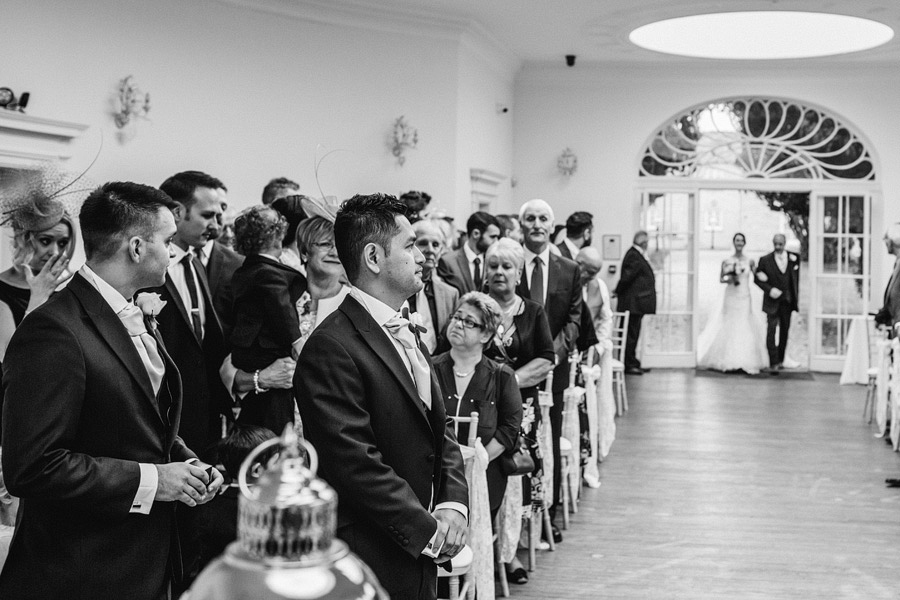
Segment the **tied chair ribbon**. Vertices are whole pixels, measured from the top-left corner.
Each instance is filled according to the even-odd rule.
[[[117,315],[128,332],[141,358],[150,379],[155,397],[158,393],[165,373],[165,364],[159,352],[155,339],[147,330],[143,313],[139,307],[132,303],[128,303]]]
[[[385,323],[385,328],[390,332],[391,336],[403,346],[409,362],[416,387],[420,398],[430,411],[432,405],[431,390],[431,377],[429,365],[419,346],[417,339],[409,319],[405,318],[398,313]]]

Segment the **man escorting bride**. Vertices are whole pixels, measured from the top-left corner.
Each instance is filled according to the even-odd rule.
[[[757,271],[755,262],[742,253],[747,241],[743,233],[736,233],[733,238],[735,253],[722,262],[719,281],[726,284],[723,300],[719,311],[712,316],[698,339],[698,368],[726,371],[743,371],[749,374],[757,374],[768,365],[769,361],[757,318],[752,308],[750,290],[751,275]]]

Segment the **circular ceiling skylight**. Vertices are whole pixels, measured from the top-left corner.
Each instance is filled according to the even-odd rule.
[[[893,39],[894,31],[883,23],[856,17],[831,14],[785,11],[756,11],[707,14],[668,19],[639,27],[629,34],[630,41],[643,48],[663,53],[702,58],[758,60],[819,57],[857,52],[879,46]]]

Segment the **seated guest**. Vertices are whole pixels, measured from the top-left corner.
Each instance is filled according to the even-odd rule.
[[[242,399],[239,422],[262,426],[274,431],[282,431],[286,425],[294,422],[293,398],[290,389],[265,389],[258,385],[259,372],[280,358],[296,358],[300,333],[296,303],[306,290],[306,280],[299,272],[279,262],[282,241],[287,223],[272,207],[258,205],[243,211],[235,221],[236,247],[245,257],[243,265],[235,272],[233,280],[235,326],[231,335],[233,367],[255,375],[255,388]]]
[[[455,288],[445,283],[436,275],[435,268],[444,248],[443,235],[434,221],[425,219],[412,224],[416,235],[416,245],[425,257],[422,277],[425,287],[409,299],[410,311],[421,315],[425,330],[422,334],[422,339],[431,355],[449,350],[445,335],[450,316],[459,298],[459,293]]]
[[[223,465],[232,483],[222,486],[219,494],[209,502],[195,509],[195,525],[198,531],[201,552],[198,572],[214,559],[223,553],[228,544],[236,540],[237,528],[239,487],[237,481],[241,465],[250,452],[265,441],[276,437],[272,431],[258,426],[235,423],[228,435],[219,442],[217,452],[219,463]]]
[[[266,205],[270,205],[277,199],[297,194],[300,188],[299,184],[285,177],[271,179],[264,188],[262,194],[262,204]]]
[[[479,211],[471,215],[467,221],[466,241],[460,249],[444,254],[439,261],[437,272],[443,281],[457,288],[461,295],[471,291],[481,291],[483,283],[484,268],[484,253],[491,244],[497,240],[500,234],[500,226],[496,218],[488,213]]]
[[[26,318],[11,339],[4,368],[6,397],[2,456],[4,479],[10,493],[22,498],[15,535],[0,578],[0,596],[6,600],[45,598],[126,598],[138,600],[161,600],[169,596],[176,559],[175,504],[192,507],[210,501],[223,481],[217,469],[195,462],[196,454],[178,437],[182,393],[181,378],[152,322],[152,316],[171,308],[148,302],[143,308],[132,301],[139,289],[163,285],[169,260],[170,244],[176,232],[172,199],[157,189],[132,183],[108,183],[91,193],[79,211],[87,263],[62,290]]]
[[[461,298],[455,312],[450,318],[447,336],[451,350],[435,358],[434,367],[442,390],[448,416],[468,417],[474,410],[478,412],[478,436],[487,451],[490,462],[487,471],[488,492],[492,519],[496,516],[502,502],[510,469],[511,453],[515,450],[522,418],[523,406],[514,371],[509,366],[497,363],[483,355],[483,348],[492,342],[501,318],[500,308],[496,301],[481,292],[470,292]],[[468,424],[462,423],[457,434],[457,440],[468,440]],[[507,458],[505,470],[503,456]]]

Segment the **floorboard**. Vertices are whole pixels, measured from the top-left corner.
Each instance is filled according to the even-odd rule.
[[[839,386],[837,376],[815,375],[812,381],[730,377],[696,377],[693,371],[658,370],[627,380],[631,412],[618,420],[617,439],[601,468],[602,487],[584,490],[580,509],[557,552],[540,552],[536,569],[527,585],[511,586],[512,598],[555,599],[607,598],[634,599],[891,599],[900,598],[900,489],[885,488],[885,477],[900,477],[900,457],[862,421],[863,386]]]

